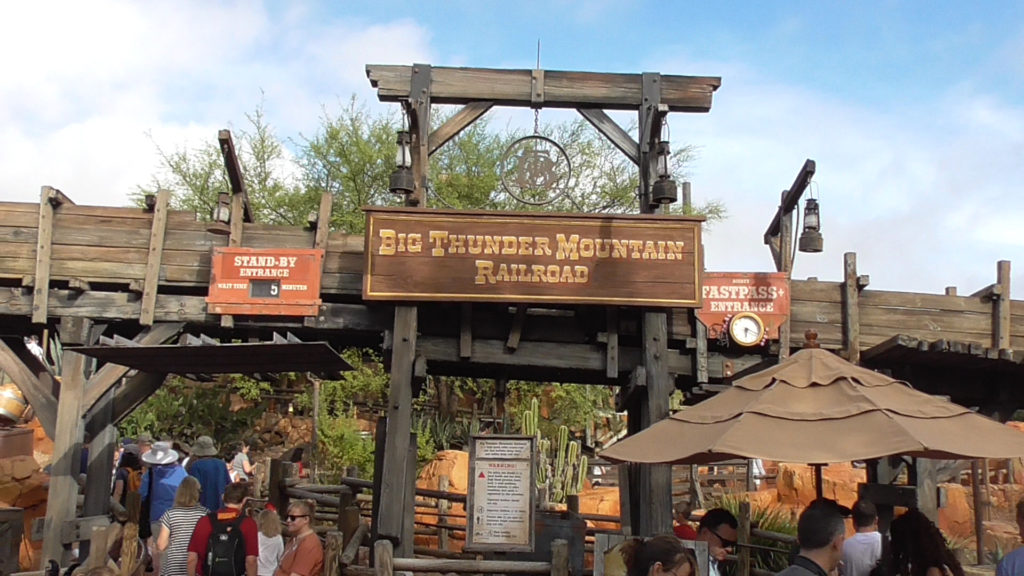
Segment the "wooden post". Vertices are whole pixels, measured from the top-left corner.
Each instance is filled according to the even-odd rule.
[[[51,466],[51,474],[44,528],[43,560],[56,560],[63,567],[70,559],[70,548],[62,543],[64,523],[76,517],[76,504],[79,487],[77,479],[81,460],[77,456],[80,449],[81,427],[81,409],[88,358],[65,348],[63,353],[61,393],[57,411],[57,420],[54,441],[54,461]],[[61,323],[61,339],[65,345],[88,344],[92,323],[90,319],[64,317]]]
[[[780,253],[779,263],[781,264],[780,271],[791,275],[793,263],[792,253],[793,239],[793,221],[792,210],[781,216],[780,221],[779,249]],[[787,318],[779,327],[779,361],[785,360],[790,356],[791,342],[791,321]],[[789,191],[784,191],[782,195],[784,199]]]
[[[554,539],[551,544],[551,576],[569,576],[569,545],[567,541],[563,539]]]
[[[669,416],[669,398],[673,390],[673,385],[668,371],[667,360],[667,315],[664,310],[643,312],[644,340],[644,364],[647,376],[647,412],[644,416],[643,427],[646,428]],[[649,523],[646,534],[650,535],[671,531],[672,527],[671,466],[665,464],[649,465],[649,486],[641,487],[640,498],[640,513],[647,517]]]
[[[378,535],[399,542],[404,531],[403,525],[407,517],[410,522],[413,515],[406,513],[412,502],[406,502],[408,475],[406,471],[406,465],[415,466],[415,460],[408,462],[409,444],[412,426],[411,417],[413,364],[415,357],[417,330],[417,307],[400,305],[395,307],[395,312],[388,413],[382,478]]]
[[[378,539],[374,544],[375,570],[376,576],[393,576],[393,545],[391,541],[386,539]]]
[[[109,388],[100,401],[95,412],[96,423],[106,422],[98,432],[93,435],[90,444],[83,508],[83,516],[87,517],[108,515],[110,507],[110,489],[113,471],[111,465],[117,439],[117,430],[113,423],[113,406],[114,390]],[[80,543],[79,557],[84,558],[89,556],[92,551],[92,541]],[[99,552],[106,549],[98,548]]]
[[[986,504],[982,494],[982,488],[980,464],[980,460],[974,459],[971,464],[972,491],[974,511],[974,528],[976,539],[976,557],[979,564],[983,562],[984,556],[984,523]]]
[[[310,375],[312,382],[312,396],[313,412],[311,436],[311,441],[310,445],[311,451],[310,458],[313,483],[318,483],[318,462],[319,458],[318,435],[318,429],[320,418],[320,378]]]
[[[48,186],[43,186],[41,190],[36,248],[35,276],[33,287],[32,320],[33,324],[45,324],[47,320],[50,270],[50,262],[54,221],[54,205],[48,200],[56,190]]]
[[[159,189],[153,215],[143,289],[140,317],[139,323],[143,326],[152,326],[154,319],[160,272],[169,205],[170,191]]]
[[[857,276],[856,253],[848,252],[844,254],[844,282],[842,289],[843,345],[847,360],[854,364],[859,364],[860,356],[859,289]]]
[[[751,503],[745,500],[740,502],[739,511],[739,518],[738,543],[742,545],[737,546],[737,563],[736,576],[750,576],[750,561],[751,559],[750,548],[743,544],[750,544],[751,540]]]
[[[1004,260],[997,263],[997,284],[1000,288],[998,296],[993,299],[992,347],[998,350],[1010,349],[1011,315],[1011,294],[1010,290],[1011,268],[1011,262]]]
[[[415,183],[415,190],[406,197],[406,205],[426,207],[427,203],[427,197],[426,192],[429,179],[430,127],[432,67],[428,64],[414,64],[410,81],[410,95],[408,103],[408,110],[411,123],[410,130],[412,138],[412,167]]]
[[[927,458],[914,458],[914,483],[917,489],[918,509],[934,522],[938,522],[937,482],[935,461]]]
[[[449,500],[441,498],[437,500],[438,518],[438,524],[445,525],[449,524],[448,514],[451,506]],[[448,550],[449,529],[445,527],[438,527],[438,546],[440,550],[444,551]],[[438,478],[438,489],[442,492],[448,492],[450,488],[450,483],[448,475],[440,475]]]
[[[416,483],[417,461],[417,434],[412,431],[409,435],[409,444],[407,448],[406,468],[405,499],[406,505],[403,510],[402,525],[402,534],[398,545],[395,549],[396,555],[401,558],[412,558],[414,551]]]

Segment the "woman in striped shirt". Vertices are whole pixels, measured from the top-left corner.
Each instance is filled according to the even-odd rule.
[[[167,510],[160,520],[161,527],[157,542],[157,549],[164,554],[160,567],[160,576],[183,576],[187,574],[188,554],[188,546],[192,533],[199,519],[209,512],[199,503],[200,487],[199,481],[194,476],[187,476],[180,484],[176,493],[173,507]]]

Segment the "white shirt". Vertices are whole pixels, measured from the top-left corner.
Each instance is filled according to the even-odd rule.
[[[259,549],[257,576],[272,576],[276,570],[283,554],[284,548],[283,538],[279,535],[272,537],[267,537],[261,531],[258,535]]]
[[[859,532],[845,540],[842,555],[842,564],[840,564],[840,576],[867,576],[874,567],[881,556],[882,545],[880,532]]]

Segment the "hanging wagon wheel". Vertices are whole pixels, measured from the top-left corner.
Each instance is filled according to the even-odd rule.
[[[501,159],[501,183],[506,192],[518,201],[526,204],[538,206],[548,204],[556,200],[567,192],[572,173],[571,161],[561,145],[549,138],[535,134],[520,138],[512,143],[505,151]]]

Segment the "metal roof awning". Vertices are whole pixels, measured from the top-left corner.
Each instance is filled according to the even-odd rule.
[[[185,375],[210,374],[265,374],[295,372],[310,372],[326,378],[335,377],[342,372],[354,369],[326,342],[296,342],[220,343],[204,337],[200,343],[189,343],[177,345],[107,345],[72,347],[68,349],[99,360],[124,366],[143,372],[180,374]]]

